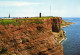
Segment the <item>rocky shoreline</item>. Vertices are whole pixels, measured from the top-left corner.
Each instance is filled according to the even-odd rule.
[[[68,22],[62,21],[62,23],[61,28],[68,27],[66,26],[71,26],[71,24],[75,24],[76,23]]]
[[[64,37],[58,42],[61,43],[66,39],[66,32],[64,30]]]
[[[66,27],[71,26],[71,24],[75,24],[76,23],[68,22],[64,22],[64,21],[61,23],[65,24],[61,26],[61,28],[65,28]],[[65,37],[64,37],[58,42],[61,43],[68,38],[66,38],[66,33],[64,30],[64,35]],[[67,24],[66,25],[66,23],[67,23]]]

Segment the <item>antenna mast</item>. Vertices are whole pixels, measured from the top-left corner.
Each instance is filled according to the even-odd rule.
[[[51,0],[50,1],[50,17],[51,15]]]

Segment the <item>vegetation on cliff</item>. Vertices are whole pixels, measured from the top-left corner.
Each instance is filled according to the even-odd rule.
[[[42,20],[47,19],[57,19],[57,17],[44,17],[38,18],[40,17],[36,17],[32,18],[26,18],[16,19],[18,18],[14,19],[0,19],[0,25],[10,25],[11,24],[21,26],[19,25],[24,24],[21,22],[28,23],[37,23],[35,24],[43,23]]]
[[[61,25],[60,23],[61,27],[61,28],[69,26],[72,24],[76,24],[71,22],[65,22],[63,19]]]

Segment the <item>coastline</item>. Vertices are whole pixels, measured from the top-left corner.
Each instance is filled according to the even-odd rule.
[[[68,22],[63,21],[62,23],[65,25],[61,25],[61,28],[65,28],[66,27],[71,26],[71,24],[75,24],[76,23]],[[66,32],[64,30],[64,37],[58,42],[61,43],[65,40],[67,39],[66,36]]]
[[[65,40],[67,39],[66,36],[66,32],[64,30],[64,37],[58,42],[61,43]]]
[[[76,23],[68,22],[63,21],[62,24],[64,25],[61,25],[61,28],[67,27],[73,25],[71,24],[75,24]]]

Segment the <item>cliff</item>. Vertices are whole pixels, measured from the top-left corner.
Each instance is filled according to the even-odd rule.
[[[7,22],[8,25],[1,25],[4,23],[1,23],[0,28],[0,55],[5,55],[3,54],[10,55],[8,54],[15,55],[63,55],[63,48],[61,44],[59,42],[59,38],[62,38],[63,36],[64,31],[61,30],[61,26],[60,25],[62,22],[62,18],[60,17],[53,17],[49,18],[48,16],[48,18],[40,20],[41,19],[28,19],[30,20],[25,19],[17,20],[17,18],[15,23],[20,23],[20,26],[19,24],[17,25],[11,24],[10,22],[10,24]],[[58,33],[58,35],[56,34],[54,33]],[[24,20],[26,21],[21,21]]]

